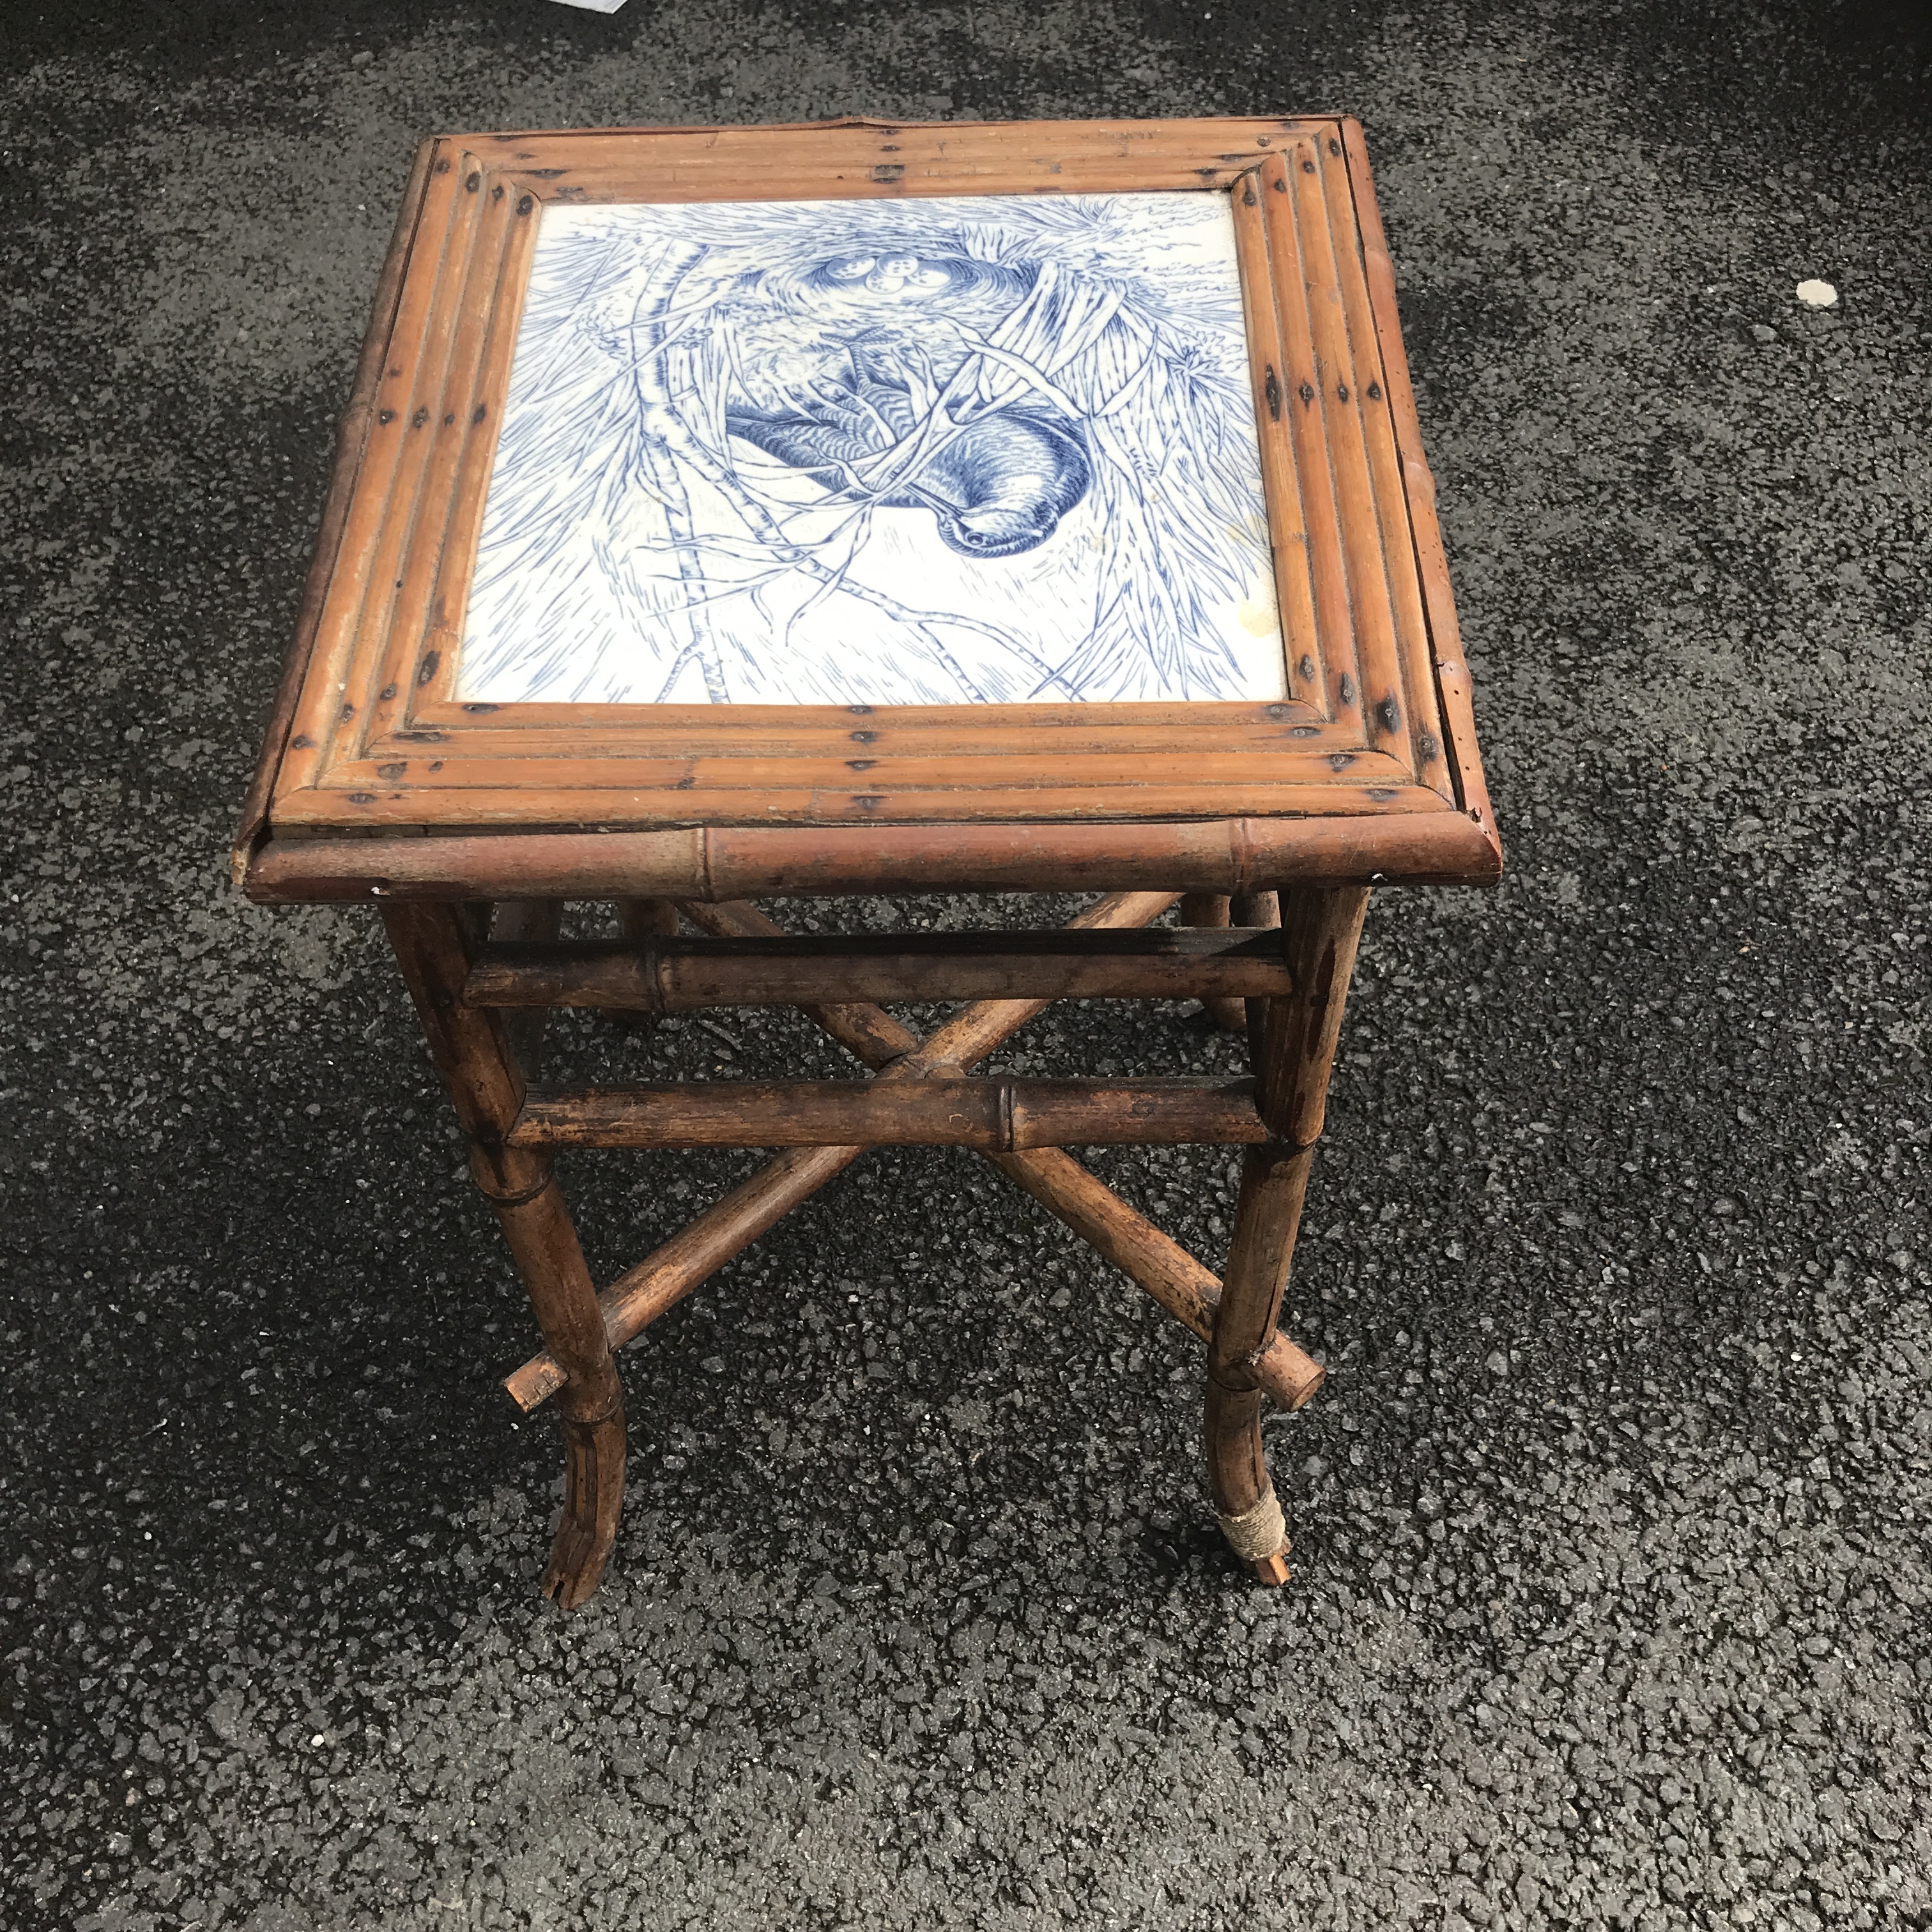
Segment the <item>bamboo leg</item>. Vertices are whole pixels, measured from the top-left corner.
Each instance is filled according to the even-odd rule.
[[[491,938],[502,940],[552,940],[560,936],[564,902],[556,898],[501,902],[496,904],[490,928]],[[539,1078],[544,1036],[551,1010],[538,1006],[504,1014],[504,1033],[518,1066],[526,1082]]]
[[[1274,1334],[1304,1197],[1312,1150],[1289,1148],[1278,1142],[1246,1150],[1229,1258],[1208,1351],[1205,1444],[1217,1516],[1231,1544],[1264,1582],[1279,1585],[1288,1577],[1285,1528],[1264,1458],[1260,1426],[1264,1394],[1254,1377],[1249,1358]]]
[[[1233,923],[1258,928],[1279,928],[1281,923],[1280,896],[1274,891],[1236,898],[1230,901]],[[1247,1036],[1251,1065],[1258,1065],[1262,1052],[1264,1001],[1250,999],[1233,1003],[1240,1007],[1242,1016],[1238,1030],[1244,1030]]]
[[[1183,926],[1224,929],[1231,925],[1231,902],[1228,896],[1198,892],[1183,896],[1179,916]],[[1245,1002],[1239,998],[1218,996],[1204,998],[1201,1003],[1211,1023],[1221,1031],[1240,1032],[1246,1024]]]
[[[497,1015],[464,1004],[460,995],[488,908],[390,901],[382,908],[386,925],[435,1061],[470,1144],[472,1174],[496,1210],[550,1354],[564,1373],[560,1399],[566,1442],[566,1480],[563,1510],[540,1588],[566,1610],[578,1608],[597,1587],[615,1538],[623,1490],[626,1432],[621,1390],[593,1286],[548,1156],[507,1146],[504,1137],[523,1100],[524,1082]]]
[[[675,937],[680,929],[680,917],[676,905],[669,900],[658,898],[631,898],[618,902],[619,930],[626,940],[639,943],[653,937]],[[616,1025],[628,1030],[649,1031],[656,1025],[654,1016],[646,1012],[608,1010],[607,1016]]]
[[[1265,1462],[1259,1424],[1264,1394],[1252,1370],[1255,1353],[1274,1335],[1288,1278],[1316,1144],[1324,1121],[1327,1087],[1368,894],[1366,888],[1304,888],[1282,894],[1280,910],[1294,991],[1285,998],[1261,1003],[1256,1064],[1260,1110],[1277,1140],[1246,1150],[1228,1262],[1210,1344],[1205,1409],[1205,1444],[1216,1512],[1230,1544],[1264,1582],[1287,1581],[1286,1528]]]
[[[550,1554],[539,1586],[542,1593],[567,1611],[579,1607],[598,1587],[614,1541],[624,1488],[626,1431],[621,1387],[606,1337],[600,1307],[557,1181],[550,1174],[530,1200],[494,1204],[548,1346],[566,1372],[559,1398],[566,1440],[566,1495]]]

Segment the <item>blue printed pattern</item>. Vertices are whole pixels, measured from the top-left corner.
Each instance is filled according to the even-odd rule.
[[[548,208],[528,289],[467,613],[457,694],[470,701],[928,704],[1280,698],[1285,685],[1229,214],[1223,196],[1202,194]]]

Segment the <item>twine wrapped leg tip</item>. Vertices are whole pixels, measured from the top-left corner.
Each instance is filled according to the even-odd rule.
[[[1276,1587],[1288,1582],[1292,1574],[1286,1560],[1290,1548],[1282,1513],[1271,1486],[1247,1510],[1233,1517],[1216,1512],[1220,1528],[1234,1553],[1246,1562],[1260,1582]]]

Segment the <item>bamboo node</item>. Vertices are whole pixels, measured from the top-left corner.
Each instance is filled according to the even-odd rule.
[[[1250,1562],[1263,1562],[1278,1554],[1286,1541],[1286,1521],[1271,1486],[1250,1508],[1233,1517],[1216,1512],[1220,1529],[1237,1555]]]
[[[540,1176],[524,1188],[508,1194],[497,1192],[489,1186],[478,1170],[478,1163],[472,1160],[472,1178],[477,1187],[498,1209],[521,1206],[536,1198],[550,1186],[554,1176],[550,1162],[545,1161]]]

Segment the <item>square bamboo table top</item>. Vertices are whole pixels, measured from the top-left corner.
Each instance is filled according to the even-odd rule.
[[[420,152],[377,301],[298,632],[236,852],[236,874],[258,898],[313,897],[320,845],[426,838],[452,854],[508,832],[536,840],[528,884],[633,877],[611,854],[689,851],[701,893],[736,851],[898,854],[823,877],[989,884],[1017,878],[1016,853],[1226,851],[1236,886],[1302,876],[1490,880],[1499,868],[1448,584],[1360,128],[1346,118],[638,130],[442,136]],[[1005,874],[961,854],[1007,852]]]

